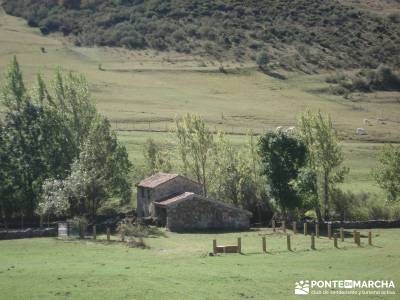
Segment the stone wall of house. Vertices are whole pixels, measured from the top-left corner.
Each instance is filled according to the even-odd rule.
[[[198,194],[202,194],[202,187],[201,185],[182,176],[178,176],[165,183],[158,186],[152,189],[144,188],[144,193],[140,190],[144,187],[138,187],[137,194],[137,209],[138,217],[142,217],[155,216],[155,212],[152,203],[162,201],[170,197],[186,192],[192,192]]]
[[[185,200],[167,208],[167,222],[166,227],[172,231],[190,231],[213,230],[244,230],[249,229],[251,213],[243,210],[231,207],[223,203],[195,195],[192,199]]]

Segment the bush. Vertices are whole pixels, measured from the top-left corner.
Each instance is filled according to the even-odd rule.
[[[269,59],[268,55],[265,51],[261,51],[263,52],[260,52],[257,56],[256,62],[259,67],[262,68],[266,67],[267,63],[268,65]]]
[[[379,196],[366,193],[360,193],[356,194],[351,192],[346,192],[336,189],[332,194],[332,198],[334,214],[333,215],[338,219],[344,221],[356,221],[379,220],[383,220],[400,219],[400,203],[387,203],[384,199],[380,199]]]
[[[327,76],[325,80],[327,83],[338,84],[341,82],[346,80],[348,78],[342,73],[334,73],[336,74],[332,74],[328,76]]]
[[[130,248],[135,248],[148,249],[149,247],[144,241],[142,237],[140,237],[137,239],[130,237],[129,239],[128,237],[127,246]]]
[[[75,217],[71,219],[67,220],[67,221],[69,224],[71,232],[71,234],[77,236],[78,234],[80,238],[84,238],[84,236],[85,236],[88,224],[88,220],[84,217],[82,216],[80,217]]]
[[[400,91],[400,75],[391,68],[386,66],[381,65],[377,69],[373,70],[362,70],[356,74],[347,76],[343,74],[337,74],[328,76],[325,80],[328,83],[338,84],[331,88],[331,93],[339,95],[344,95],[351,92],[361,92],[384,91]]]
[[[153,226],[149,226],[137,223],[133,224],[129,222],[126,221],[119,224],[117,230],[121,235],[124,233],[126,237],[134,237],[138,238],[151,237],[165,236],[165,234],[160,228]]]
[[[389,90],[400,91],[400,75],[395,73],[396,72],[389,67],[382,65],[378,67],[378,69],[373,73],[372,74],[372,79],[371,83],[373,88],[377,90]]]

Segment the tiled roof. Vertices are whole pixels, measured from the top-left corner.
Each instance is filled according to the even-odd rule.
[[[137,186],[149,188],[153,188],[179,176],[178,174],[174,174],[162,173],[161,172],[154,175],[139,182]]]
[[[158,206],[165,207],[172,204],[176,203],[176,202],[192,198],[192,196],[195,194],[192,192],[187,192],[183,193],[174,197],[167,199],[161,202],[155,202],[154,204]]]

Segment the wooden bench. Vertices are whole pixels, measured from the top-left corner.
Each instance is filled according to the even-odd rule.
[[[241,253],[241,239],[239,236],[237,245],[217,245],[217,241],[215,240],[213,240],[213,252],[214,254],[221,253]]]
[[[239,249],[237,245],[221,245],[216,247],[216,253],[239,253]]]

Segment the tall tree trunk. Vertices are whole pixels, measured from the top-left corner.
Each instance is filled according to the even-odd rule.
[[[21,228],[23,231],[24,227],[24,215],[22,212],[20,220],[21,222],[20,226],[21,224]]]
[[[205,167],[203,164],[202,171],[202,175],[203,187],[203,191],[204,197],[207,197],[207,189],[206,176],[206,172]]]
[[[4,205],[2,202],[1,207],[1,213],[3,221],[4,228],[7,230],[8,228],[7,220],[6,219],[6,215]]]
[[[91,218],[93,223],[95,224],[96,209],[97,205],[96,204],[94,204],[98,202],[94,199],[93,198],[92,207],[92,211],[91,216],[92,214]]]
[[[320,204],[318,203],[315,208],[316,213],[319,224],[320,223],[323,221],[322,215],[321,211]]]
[[[329,175],[328,171],[325,171],[324,174],[324,187],[323,185],[324,193],[324,216],[326,221],[329,220]]]

